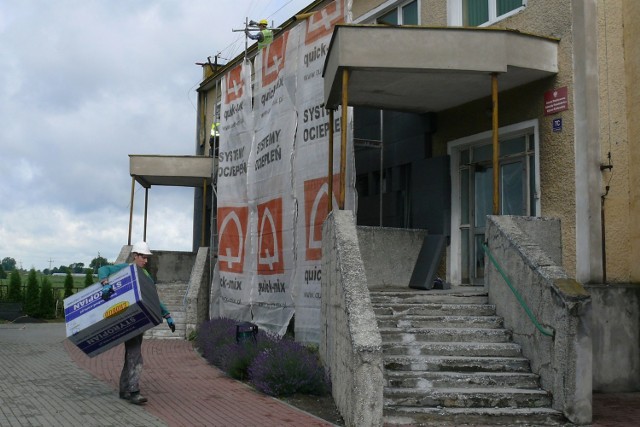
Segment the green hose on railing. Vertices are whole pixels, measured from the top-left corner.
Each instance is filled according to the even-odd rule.
[[[541,333],[546,336],[554,337],[555,333],[554,329],[548,330],[541,326],[529,308],[520,295],[513,286],[508,278],[500,266],[494,258],[488,248],[485,242],[484,244],[483,242],[482,247],[484,251],[487,255],[492,263],[496,268],[515,296],[518,301],[525,311],[532,322]]]

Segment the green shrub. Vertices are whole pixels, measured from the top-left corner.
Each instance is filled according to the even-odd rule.
[[[25,296],[25,303],[23,309],[24,313],[32,317],[39,317],[39,295],[40,291],[38,282],[37,277],[36,271],[33,267],[29,272],[27,280],[27,284]]]
[[[40,314],[43,318],[47,319],[51,319],[55,317],[55,299],[53,293],[52,285],[45,275],[42,279],[40,294],[40,299],[39,308]]]
[[[9,302],[22,302],[23,298],[22,293],[22,280],[18,271],[14,269],[11,274],[10,277],[9,289],[7,298]]]
[[[71,274],[71,272],[67,271],[64,284],[64,298],[66,298],[72,295],[73,295],[73,291],[74,283],[73,277]]]

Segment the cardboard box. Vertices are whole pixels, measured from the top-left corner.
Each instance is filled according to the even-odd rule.
[[[161,323],[162,321],[159,298],[154,284],[138,266],[131,265],[109,276],[109,282],[113,287],[114,292],[108,301],[102,301],[102,287],[101,283],[96,283],[69,297],[64,300],[64,307],[67,337],[87,355],[93,357]]]

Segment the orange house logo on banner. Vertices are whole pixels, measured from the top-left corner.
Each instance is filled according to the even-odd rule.
[[[230,103],[242,97],[243,93],[244,84],[242,72],[242,64],[233,69],[227,74],[226,79],[226,104]]]
[[[218,263],[220,271],[236,273],[243,273],[244,269],[244,262],[245,244],[247,235],[249,212],[248,207],[219,207],[217,211],[218,213],[218,226],[219,246]]]
[[[276,81],[282,69],[284,69],[286,52],[286,48],[289,32],[287,32],[276,39],[264,49],[262,59],[262,86],[266,86]]]
[[[305,44],[308,45],[323,37],[331,34],[335,25],[344,21],[344,0],[337,0],[324,8],[314,13],[311,17],[307,19],[307,28],[305,38]]]
[[[306,260],[320,260],[322,257],[322,225],[328,214],[328,198],[329,196],[328,181],[326,177],[308,180],[304,182],[304,197],[306,250]],[[333,175],[333,208],[337,207],[337,201],[339,193],[339,174]]]
[[[277,198],[258,205],[258,241],[257,266],[258,274],[266,275],[279,274],[284,273],[283,243],[282,226],[282,198]]]

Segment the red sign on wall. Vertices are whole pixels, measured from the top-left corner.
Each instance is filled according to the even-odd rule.
[[[287,43],[289,32],[287,32],[277,38],[265,48],[262,58],[262,85],[266,86],[276,81],[280,73],[284,68],[285,64]]]
[[[544,114],[549,115],[564,111],[568,109],[568,91],[566,86],[559,88],[555,89],[545,92],[544,97]]]
[[[284,273],[283,240],[282,226],[283,222],[282,202],[282,198],[277,198],[258,205],[258,239],[257,266],[258,274],[268,275]]]
[[[248,230],[248,207],[244,206],[238,207],[218,207],[218,224],[219,246],[218,264],[221,271],[237,273],[242,273],[244,269],[244,262],[245,246]]]
[[[328,180],[325,176],[321,178],[308,180],[304,182],[304,204],[306,227],[306,260],[322,260],[322,225],[328,214],[328,203],[329,199],[328,188]],[[339,198],[339,174],[333,175],[333,206],[337,206],[337,201]]]
[[[226,75],[226,103],[230,103],[235,100],[241,98],[243,91],[244,83],[242,73],[242,66],[238,65]]]

